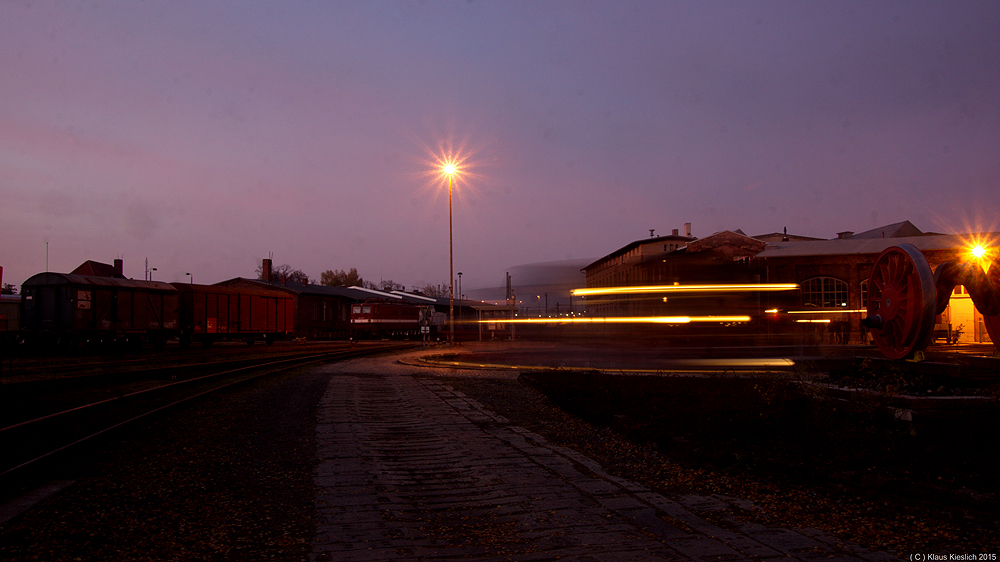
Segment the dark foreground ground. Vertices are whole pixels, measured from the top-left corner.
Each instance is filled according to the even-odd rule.
[[[727,506],[741,505],[739,517],[775,527],[818,528],[871,549],[891,551],[906,557],[914,553],[997,553],[1000,519],[997,503],[997,433],[989,417],[968,421],[937,438],[885,417],[877,404],[816,408],[812,397],[801,397],[783,385],[755,379],[728,378],[724,389],[709,382],[689,384],[680,379],[608,378],[564,371],[527,373],[517,379],[444,378],[447,383],[517,424],[594,459],[613,473],[678,499],[690,494],[749,500],[724,502]],[[75,479],[76,484],[0,527],[0,560],[308,560],[314,533],[313,512],[316,491],[311,467],[315,461],[316,407],[329,378],[307,370],[259,382],[170,413],[121,435],[86,457],[69,458],[41,480]],[[725,526],[729,514],[719,512],[718,525]]]
[[[636,481],[674,498],[695,494],[749,499],[740,517],[772,526],[817,528],[872,549],[892,551],[904,557],[914,553],[996,552],[1000,533],[1000,481],[996,476],[1000,427],[996,402],[951,422],[920,426],[901,422],[877,399],[846,401],[826,399],[800,384],[773,378],[685,378],[601,375],[595,372],[539,371],[521,374],[517,381],[453,379],[449,383],[516,423],[596,460],[612,474]],[[720,513],[720,525],[730,515]]]
[[[0,527],[0,560],[84,561],[305,560],[311,551],[314,492],[313,476],[316,405],[327,383],[327,377],[305,370],[299,373],[263,380],[173,411],[144,425],[116,435],[105,446],[89,455],[62,459],[62,467],[38,478],[52,480],[75,478],[75,484]]]

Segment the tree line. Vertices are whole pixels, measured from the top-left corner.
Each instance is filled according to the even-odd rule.
[[[320,273],[319,284],[324,286],[357,287],[388,292],[405,290],[404,285],[390,280],[381,280],[377,283],[363,279],[354,267],[349,270],[327,270]],[[310,279],[305,273],[286,264],[272,267],[271,280],[282,279],[287,283],[298,284],[311,284]],[[429,297],[443,297],[448,296],[448,284],[429,284],[422,287],[415,287],[417,291]],[[263,279],[263,266],[259,265],[256,271],[258,281]]]

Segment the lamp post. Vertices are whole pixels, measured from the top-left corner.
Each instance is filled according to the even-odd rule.
[[[456,172],[456,165],[452,162],[446,162],[441,170],[448,176],[449,227],[449,345],[454,345],[454,280],[453,257],[453,233],[452,210],[452,178]]]
[[[464,298],[462,290],[462,277],[463,273],[461,272],[457,272],[458,278],[458,287],[459,285],[458,294],[460,301]]]
[[[193,277],[192,273],[189,272],[184,275],[190,276],[189,277],[189,284],[193,284]]]

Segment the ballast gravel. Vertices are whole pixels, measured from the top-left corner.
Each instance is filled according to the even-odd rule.
[[[25,560],[76,561],[306,560],[312,538],[314,438],[316,405],[327,383],[327,377],[306,371],[261,380],[191,403],[119,434],[86,457],[66,460],[75,483],[0,527],[0,559],[11,562]]]

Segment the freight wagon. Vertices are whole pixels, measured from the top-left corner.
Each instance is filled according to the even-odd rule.
[[[262,340],[269,345],[276,340],[287,337],[294,332],[295,309],[293,296],[285,292],[273,290],[173,283],[180,296],[180,343],[188,346],[193,340],[207,345],[219,340],[242,340],[250,344]]]
[[[10,295],[2,294],[0,297],[0,345],[12,342],[16,340],[20,331],[20,315],[21,299],[20,295]]]
[[[55,273],[48,272],[35,275],[22,284],[21,324],[26,341],[39,343],[79,344],[109,342],[151,343],[160,344],[177,335],[179,330],[178,314],[179,296],[175,288],[167,283],[152,281],[139,281],[119,278]]]

